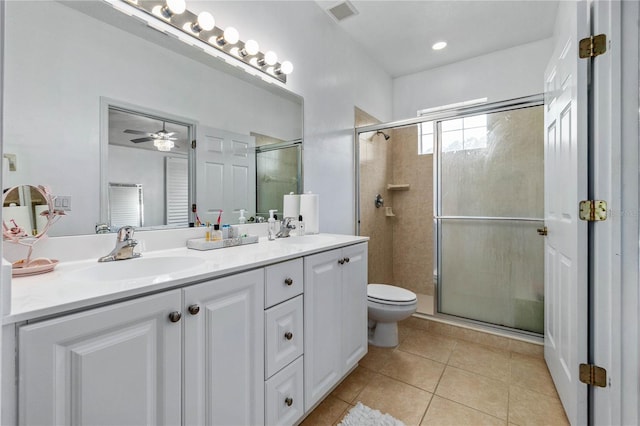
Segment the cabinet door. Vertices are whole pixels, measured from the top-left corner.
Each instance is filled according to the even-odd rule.
[[[342,254],[346,261],[343,265],[342,270],[342,351],[343,373],[345,373],[355,366],[360,359],[367,353],[367,243],[343,248]]]
[[[181,423],[181,322],[171,322],[168,317],[172,311],[181,311],[181,295],[179,289],[26,326],[19,328],[19,424],[24,425],[38,424],[75,425],[105,424],[112,425],[174,425]]]
[[[342,326],[341,322],[342,312],[342,293],[341,284],[342,265],[337,262],[342,259],[340,249],[305,257],[304,262],[304,355],[305,411],[310,409],[321,397],[331,389],[342,376],[341,347]]]
[[[185,346],[184,390],[185,400],[184,416],[186,425],[258,425],[264,422],[264,271],[261,269],[211,281],[184,289],[185,311]]]

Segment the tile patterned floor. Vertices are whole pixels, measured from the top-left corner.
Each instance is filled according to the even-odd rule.
[[[470,336],[463,331],[442,333],[443,327],[429,327],[424,321],[405,321],[399,328],[400,344],[395,348],[379,348],[370,346],[368,353],[357,368],[303,421],[302,426],[337,424],[358,401],[368,406],[390,414],[409,425],[569,425],[543,359],[524,344],[489,341],[478,343],[478,338]]]

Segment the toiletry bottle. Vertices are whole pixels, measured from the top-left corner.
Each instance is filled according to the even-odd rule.
[[[211,226],[209,222],[206,223],[205,241],[207,242],[211,241]]]
[[[224,224],[221,231],[222,233],[222,239],[229,239],[230,237],[230,225],[226,224]]]
[[[240,217],[238,219],[238,223],[240,224],[244,224],[246,223],[246,219],[244,215],[245,211],[245,209],[240,209]]]
[[[278,210],[269,210],[270,218],[269,216],[268,223],[268,239],[271,240],[275,240],[276,236],[276,221],[274,215],[274,213]]]
[[[302,215],[299,215],[298,219],[297,230],[297,235],[300,236],[304,236],[305,234],[305,226]]]
[[[220,230],[220,226],[218,224],[214,224],[213,229],[214,229],[211,233],[211,241],[218,241],[222,240],[222,234]]]

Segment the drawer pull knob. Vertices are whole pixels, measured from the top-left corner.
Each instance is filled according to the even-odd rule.
[[[289,286],[291,286],[293,283],[293,279],[291,278],[286,278],[284,281],[285,284]]]
[[[291,332],[286,332],[284,335],[284,336],[287,340],[291,340],[293,337],[293,333]]]
[[[190,305],[188,308],[188,310],[191,315],[195,315],[199,313],[200,309],[199,305],[195,304],[194,305]]]
[[[343,258],[344,259],[340,259],[339,258],[338,263],[341,265],[345,263],[345,259]]]
[[[345,257],[344,260],[346,263],[349,263],[350,259],[349,257]]]
[[[169,320],[174,323],[180,321],[182,315],[181,314],[179,311],[174,311],[169,314]]]
[[[288,396],[285,400],[285,404],[290,407],[293,403],[293,398],[289,397]]]

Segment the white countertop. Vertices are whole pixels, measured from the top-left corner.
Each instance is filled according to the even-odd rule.
[[[53,272],[27,277],[13,277],[12,282],[11,312],[3,318],[3,325],[84,309],[92,306],[116,301],[211,279],[331,249],[367,241],[369,237],[362,237],[346,235],[320,234],[270,241],[262,238],[255,244],[205,251],[192,250],[185,247],[145,252],[142,258],[114,262],[98,263],[96,258],[77,261],[60,262]],[[156,257],[161,258],[196,258],[203,262],[180,271],[141,277],[134,279],[106,280],[100,277],[100,267],[109,268],[112,263],[130,262],[126,267],[132,267],[137,261]],[[94,272],[96,276],[95,280],[85,279]]]

